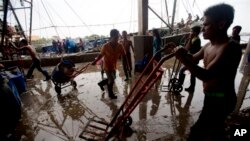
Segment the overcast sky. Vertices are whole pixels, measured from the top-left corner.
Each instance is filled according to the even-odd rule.
[[[138,21],[137,4],[138,6],[137,0],[34,0],[33,21],[33,35],[36,35],[44,37],[59,36],[62,38],[69,37],[82,37],[93,34],[104,35],[108,35],[111,28],[116,28],[121,31],[126,30],[129,32],[137,32],[138,28],[137,19]],[[250,13],[249,4],[250,6],[250,0],[194,0],[177,0],[177,12],[175,21],[179,22],[182,17],[185,21],[189,12],[194,16],[198,14],[201,18],[203,12],[208,6],[224,2],[233,5],[235,9],[235,18],[234,22],[230,28],[229,32],[233,26],[238,24],[243,27],[242,31],[250,33],[250,21],[247,14]],[[149,0],[149,6],[153,8],[163,19],[167,19],[166,13],[165,0]],[[18,10],[17,13],[24,30],[29,30],[29,9],[25,10]],[[149,9],[149,29],[161,27],[165,26]],[[166,0],[168,5],[168,10],[170,17],[172,14],[173,0]],[[16,23],[11,13],[9,13],[8,20],[11,24],[16,24]],[[20,0],[11,0],[12,4],[19,8]],[[54,26],[59,26],[56,28],[52,27]]]

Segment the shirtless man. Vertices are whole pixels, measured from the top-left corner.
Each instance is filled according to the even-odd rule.
[[[128,32],[124,31],[122,33],[122,40],[120,42],[123,46],[125,53],[126,54],[122,56],[123,69],[126,77],[124,81],[127,81],[131,75],[132,66],[131,55],[130,49],[131,47],[134,54],[134,49],[131,41],[127,39],[127,33]]]
[[[204,47],[197,53],[192,56],[188,55],[186,50],[183,48],[176,48],[175,51],[176,56],[187,68],[193,74],[198,78],[203,81],[203,90],[205,95],[204,98],[203,108],[198,120],[191,129],[188,141],[201,141],[205,140],[216,141],[222,141],[225,139],[224,132],[224,122],[226,118],[233,110],[235,106],[236,102],[236,95],[234,83],[235,78],[238,66],[241,59],[242,53],[238,43],[234,41],[230,40],[227,34],[227,30],[232,23],[234,18],[234,9],[232,6],[225,4],[219,4],[209,7],[204,13],[204,21],[202,30],[204,39],[210,40],[210,44],[208,44]],[[193,60],[199,60],[204,58],[204,68],[199,67]]]
[[[44,71],[41,67],[41,62],[36,52],[35,48],[30,45],[29,46],[27,40],[23,39],[22,39],[19,44],[19,48],[15,48],[18,50],[23,50],[23,49],[28,51],[31,57],[33,62],[29,69],[27,74],[26,77],[27,78],[29,79],[32,78],[32,75],[35,68],[37,68],[37,70],[41,72],[45,77],[45,80],[43,81],[47,81],[50,80],[50,76],[49,76],[48,72]]]

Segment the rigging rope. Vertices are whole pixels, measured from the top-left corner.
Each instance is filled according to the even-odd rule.
[[[197,0],[193,0],[195,1],[193,2],[196,6],[200,13],[200,15],[204,15],[203,14],[198,5],[196,1]]]
[[[25,30],[28,31],[27,28],[28,30],[27,24],[27,20],[26,9],[22,9],[24,10],[25,23]],[[31,35],[30,34],[30,36],[31,36]]]
[[[33,13],[34,11],[38,14],[39,20],[39,24],[39,28],[41,28],[41,25],[47,25],[45,24],[50,22],[46,20],[48,19],[46,18],[41,14],[40,15],[40,10],[39,6],[40,8],[40,4],[38,2],[37,4],[37,8],[39,9],[34,8],[33,9]],[[40,29],[40,36],[42,35],[41,32],[42,33]],[[32,31],[34,31],[34,28],[32,28]],[[45,33],[47,35],[46,33],[48,32],[46,30]],[[43,19],[44,20],[41,20],[39,19]]]
[[[39,22],[39,28],[41,28],[41,23],[42,19],[41,21],[41,15],[39,11],[40,11],[39,4],[37,3],[38,12]],[[41,29],[40,32],[40,37],[42,34],[41,33]]]
[[[195,16],[194,15],[194,11],[193,13],[192,7],[189,2],[190,1],[187,1],[189,9],[190,9],[191,15]]]
[[[183,1],[183,0],[182,1],[182,3],[188,15],[189,11],[187,9],[187,7]]]
[[[34,30],[45,29],[46,28],[61,27],[61,28],[68,27],[73,28],[82,27],[86,27],[86,25],[71,25],[64,26],[62,25],[63,26],[59,25],[51,25],[53,26],[48,26],[40,28],[32,29]],[[102,24],[98,24],[88,25],[87,26],[91,27],[91,26],[95,27],[96,26],[112,26],[120,24],[128,23],[133,22],[134,23],[139,21],[137,20],[133,20],[135,21],[130,21],[115,23]],[[157,19],[155,18],[152,18],[149,20],[153,19]]]
[[[76,12],[69,4],[66,0],[64,0],[66,4],[72,11],[80,20],[86,27],[89,31],[89,32],[93,34],[92,30],[88,27],[88,26]]]
[[[50,22],[51,22],[52,26],[54,26],[53,22],[46,8],[45,7],[44,2],[43,4],[43,0],[41,0],[41,2],[44,8],[46,13],[49,18]],[[56,28],[57,27],[54,28],[58,36],[59,36],[59,34]]]
[[[54,12],[59,18],[63,23],[64,25],[68,26],[64,19],[59,15],[61,14],[57,14],[59,13],[54,9],[56,8],[53,8],[52,4],[51,6],[49,2],[47,2],[48,6],[53,10],[51,11],[55,11]],[[68,29],[67,27],[68,31],[69,35],[70,35],[69,27]]]
[[[129,31],[130,33],[131,25],[132,18],[133,8],[133,0],[131,0],[131,4],[130,15],[130,20],[129,27]]]

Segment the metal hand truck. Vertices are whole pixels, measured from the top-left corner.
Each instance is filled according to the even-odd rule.
[[[143,71],[131,90],[124,102],[119,109],[116,114],[113,118],[110,123],[106,123],[100,120],[93,118],[89,120],[89,121],[82,132],[79,137],[90,141],[107,141],[113,137],[116,136],[120,140],[124,132],[124,130],[129,129],[129,127],[132,123],[132,119],[130,115],[136,107],[143,99],[151,88],[156,82],[159,78],[160,79],[164,71],[161,67],[161,66],[164,62],[165,61],[173,57],[174,53],[165,56],[158,62],[155,61],[155,57],[160,53],[161,53],[168,48],[164,48],[160,50],[151,58],[151,59],[144,70]],[[153,69],[150,74],[143,79],[144,76],[151,67],[151,65],[154,65]]]

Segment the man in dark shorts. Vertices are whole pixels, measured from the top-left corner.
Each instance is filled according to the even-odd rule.
[[[122,59],[123,69],[126,77],[124,81],[127,81],[131,75],[132,67],[131,54],[130,47],[132,50],[134,54],[134,49],[132,44],[132,40],[131,42],[127,37],[127,33],[128,32],[124,31],[122,33],[122,40],[120,42],[123,46],[125,53],[126,54],[122,56]]]
[[[198,78],[203,81],[203,90],[205,95],[204,100],[203,107],[198,120],[191,129],[188,141],[202,141],[206,140],[213,141],[225,141],[224,130],[224,122],[227,117],[234,109],[236,102],[236,95],[234,83],[235,78],[238,66],[241,59],[242,53],[238,43],[234,41],[230,40],[227,34],[227,30],[232,23],[234,18],[234,8],[227,4],[222,3],[217,5],[212,6],[205,10],[204,15],[204,21],[202,30],[204,39],[210,40],[210,43],[204,46],[199,52],[192,56],[187,54],[187,50],[183,48],[178,48],[178,47],[174,50],[177,58],[186,66],[188,70]],[[204,68],[198,66],[194,61],[204,59]]]

